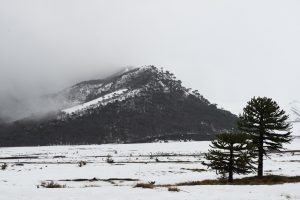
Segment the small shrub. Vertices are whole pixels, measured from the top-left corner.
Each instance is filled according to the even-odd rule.
[[[2,164],[1,168],[2,170],[6,170],[8,166],[7,163],[3,163],[5,164]]]
[[[110,155],[108,155],[106,161],[106,162],[110,164],[114,163],[114,161]]]
[[[78,165],[80,167],[82,167],[88,164],[87,163],[86,161],[80,161]]]
[[[66,188],[66,185],[62,185],[57,183],[55,183],[52,181],[50,182],[42,182],[41,185],[42,187],[47,188]]]
[[[152,161],[153,157],[153,154],[151,152],[150,154],[150,158]]]
[[[287,194],[282,194],[281,197],[284,197],[288,200],[292,198],[291,195]]]
[[[176,187],[170,187],[169,186],[168,191],[173,192],[179,192],[180,190]]]
[[[137,188],[140,187],[138,188],[152,189],[155,187],[155,182],[150,182],[148,183],[137,183],[135,187]]]

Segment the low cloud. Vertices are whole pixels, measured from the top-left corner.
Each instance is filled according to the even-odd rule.
[[[249,99],[254,96],[269,96],[279,101],[280,105],[287,105],[291,100],[300,99],[298,92],[300,83],[299,75],[300,35],[300,15],[299,11],[300,1],[284,2],[277,0],[271,2],[230,0],[225,2],[191,0],[187,1],[177,0],[155,0],[151,1],[129,0],[104,1],[98,0],[55,0],[51,1],[29,0],[2,0],[0,6],[0,116],[10,120],[20,118],[32,113],[54,107],[56,103],[47,105],[37,100],[39,96],[56,92],[84,80],[101,78],[123,66],[155,65],[170,70],[188,87],[196,89],[212,102],[216,102],[222,107],[238,114]]]

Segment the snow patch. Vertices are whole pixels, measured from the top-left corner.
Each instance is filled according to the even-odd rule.
[[[105,102],[106,104],[115,100],[117,99],[115,98],[125,93],[129,89],[122,89],[108,94],[101,97],[85,103],[80,105],[75,106],[61,111],[67,114],[70,114],[75,113],[80,111],[85,110],[91,107],[92,106],[104,103]]]

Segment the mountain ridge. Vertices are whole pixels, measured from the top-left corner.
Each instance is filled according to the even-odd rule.
[[[293,132],[292,134],[299,137],[300,135],[300,102],[296,100],[293,101],[289,103],[287,108],[285,109],[287,110],[289,115],[289,119],[293,126],[292,130]]]
[[[57,113],[52,113],[48,118],[36,121],[28,119],[18,121],[9,126],[2,129],[0,136],[0,146],[50,145],[55,144],[93,144],[116,143],[152,142],[158,140],[187,140],[191,139],[196,140],[206,140],[210,139],[217,133],[234,129],[237,117],[228,111],[220,109],[214,104],[212,104],[200,94],[197,90],[193,91],[184,87],[181,82],[171,72],[152,66],[143,66],[145,67],[131,69],[119,74],[103,79],[87,81],[81,82],[54,95],[52,97],[63,100]]]

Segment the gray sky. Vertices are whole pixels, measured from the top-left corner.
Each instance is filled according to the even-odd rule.
[[[283,106],[296,99],[300,100],[299,86],[300,82],[300,1],[258,0],[247,1],[235,0],[218,1],[214,0],[143,0],[7,0],[0,0],[0,109],[8,111],[12,104],[11,97],[18,104],[23,101],[30,101],[30,97],[59,90],[81,80],[103,76],[108,71],[113,71],[119,67],[148,65],[152,64],[172,71],[188,87],[199,90],[209,100],[237,114],[252,96],[267,96],[275,99]]]

